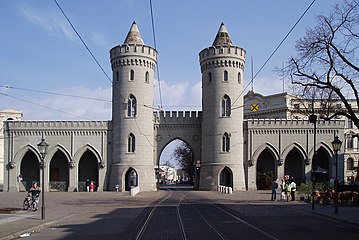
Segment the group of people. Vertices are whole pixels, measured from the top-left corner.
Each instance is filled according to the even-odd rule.
[[[280,184],[281,194],[280,200],[289,202],[290,201],[295,201],[296,185],[295,180],[292,176],[289,180],[289,177],[284,177],[286,178],[282,179]],[[274,180],[271,185],[272,194],[271,195],[271,201],[276,201],[277,196],[277,192],[278,186],[277,180]]]
[[[93,181],[91,181],[88,179],[86,179],[86,191],[89,192],[94,192],[95,185]]]

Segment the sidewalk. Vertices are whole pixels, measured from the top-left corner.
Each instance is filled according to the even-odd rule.
[[[41,202],[40,200],[39,211],[33,212],[32,210],[22,211],[22,202],[27,193],[16,193],[0,192],[0,209],[9,208],[18,208],[13,213],[5,214],[0,214],[0,239],[13,239],[17,238],[23,234],[30,234],[48,226],[52,228],[65,224],[71,227],[77,231],[82,231],[81,226],[88,224],[92,224],[101,218],[105,226],[100,230],[113,234],[125,231],[125,230],[144,208],[167,193],[166,191],[161,191],[157,192],[142,192],[133,197],[129,196],[127,192],[96,192],[92,193],[52,192],[45,194],[45,220],[41,220]],[[297,201],[293,202],[270,201],[270,191],[257,191],[235,192],[232,195],[215,192],[201,191],[195,191],[194,193],[213,200],[219,203],[231,205],[234,208],[248,204],[256,204],[266,206],[269,212],[274,206],[291,206],[295,207],[296,211],[304,211],[310,214],[318,215],[345,222],[359,225],[359,206],[339,206],[339,214],[334,214],[334,205],[322,205],[316,204],[314,210],[312,210],[311,204]]]

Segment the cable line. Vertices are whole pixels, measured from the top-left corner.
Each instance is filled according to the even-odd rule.
[[[150,0],[150,9],[151,17],[152,29],[154,45],[154,46],[157,51],[157,46],[156,42],[155,31],[154,18],[153,14],[152,1]],[[161,84],[160,77],[159,64],[157,60],[157,73],[158,83],[159,91],[160,105],[160,109],[163,111],[162,95],[161,90]]]
[[[56,0],[54,0],[54,1],[64,16],[67,20],[70,25],[76,34],[79,38],[82,43],[90,54],[94,60],[100,68],[110,82],[112,83],[112,81],[110,77],[107,74],[94,55],[88,47],[82,38],[73,25],[70,20],[65,13],[61,7]]]
[[[6,85],[0,85],[0,88],[4,88],[11,89],[27,91],[41,93],[49,94],[54,95],[70,97],[82,99],[93,100],[98,101],[109,102],[113,102],[110,100],[95,98],[87,97],[75,95],[67,94],[62,93],[54,92],[39,90],[30,89],[26,88],[22,88]]]

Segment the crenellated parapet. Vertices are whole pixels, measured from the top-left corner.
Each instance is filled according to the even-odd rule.
[[[308,121],[310,120],[300,119],[249,119],[245,121],[244,127],[247,125],[248,130],[254,130],[259,131],[263,134],[271,134],[276,133],[280,131],[287,134],[300,134],[308,130],[313,132],[313,124]],[[318,133],[327,134],[333,133],[339,129],[344,129],[345,125],[345,120],[333,120],[329,121],[319,120],[317,122],[317,129]]]
[[[33,121],[29,120],[31,121],[8,121],[7,123],[10,128],[15,129],[24,130],[28,129],[35,130],[39,129],[43,130],[54,129],[54,128],[59,129],[69,129],[74,130],[79,129],[77,130],[84,129],[102,129],[106,130],[108,125],[108,121],[50,121]]]
[[[157,124],[201,124],[202,118],[202,112],[198,111],[163,111],[159,112],[155,112],[153,113],[154,119],[154,123]]]
[[[143,45],[122,44],[124,45],[119,45],[115,47],[110,50],[111,65],[113,69],[120,66],[133,65],[147,67],[155,70],[156,65],[157,55],[157,51],[153,48],[149,46]]]
[[[243,48],[236,46],[213,46],[203,49],[199,54],[201,66],[201,71],[202,71],[208,68],[229,67],[238,68],[244,70],[244,64],[246,57],[246,52]]]

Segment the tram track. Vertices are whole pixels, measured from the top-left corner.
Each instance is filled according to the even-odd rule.
[[[277,238],[262,230],[241,217],[237,214],[208,199],[206,199],[188,191],[184,191],[175,188],[167,189],[168,194],[161,199],[151,210],[137,233],[135,238],[130,238],[135,240],[148,239],[177,239],[181,240],[194,239],[219,239],[224,240],[253,238],[251,239],[277,240]]]

